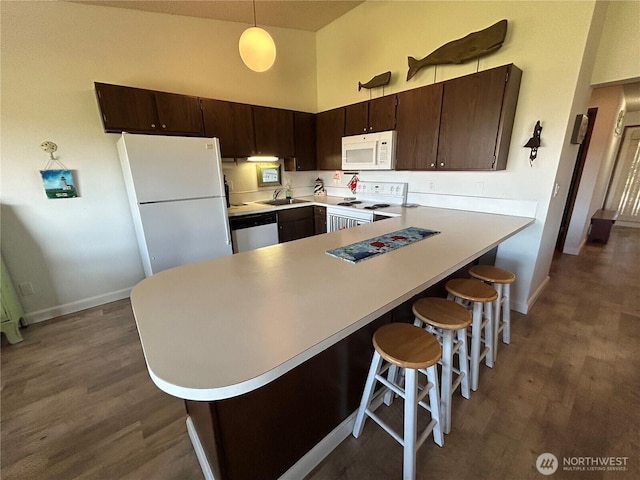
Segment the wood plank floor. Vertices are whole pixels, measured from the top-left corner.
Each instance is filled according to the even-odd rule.
[[[528,316],[513,313],[511,345],[500,347],[495,368],[481,367],[479,390],[468,400],[455,397],[452,430],[441,449],[429,439],[418,452],[418,479],[541,479],[534,462],[540,453],[551,452],[562,461],[562,457],[628,457],[625,471],[559,471],[547,478],[591,480],[640,478],[640,229],[614,228],[607,246],[587,245],[580,256],[559,255],[553,262],[549,284]],[[199,479],[203,477],[186,432],[183,402],[158,390],[148,377],[129,302],[124,300],[31,326],[22,330],[24,342],[9,346],[2,337],[1,362],[1,479]],[[337,479],[345,480],[401,478],[401,447],[370,420],[359,440],[349,437],[308,476],[313,480]],[[402,403],[398,401],[383,413],[392,423],[400,424]],[[257,465],[255,479],[262,479]]]

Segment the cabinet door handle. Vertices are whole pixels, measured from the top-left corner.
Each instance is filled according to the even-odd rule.
[[[155,128],[157,126],[155,124],[151,124],[151,128]]]
[[[441,167],[444,167],[445,165],[444,161],[443,163],[442,161],[440,164]]]
[[[373,129],[373,128],[371,125],[369,128],[369,131],[372,131]]]
[[[166,129],[166,125],[164,124],[162,124],[162,128],[165,129]]]
[[[431,163],[430,166],[430,167],[434,168],[435,167],[435,163]]]

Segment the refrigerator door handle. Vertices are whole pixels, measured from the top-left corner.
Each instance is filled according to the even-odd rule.
[[[222,162],[221,158],[219,142],[218,138],[211,138],[212,144],[207,146],[208,149],[210,145],[214,149],[216,160],[216,164],[218,176],[217,180],[219,184],[219,188],[220,196],[225,198],[226,191],[224,183],[224,175],[222,169]]]
[[[220,150],[219,139],[215,137],[211,139],[213,144],[212,144],[215,154],[218,173],[219,190],[221,193],[221,198],[226,199],[223,201],[227,201],[225,194],[224,176],[222,170],[222,165]],[[232,240],[230,226],[228,216],[225,209],[224,213],[226,220],[224,224],[226,240],[227,245],[232,246]]]
[[[226,240],[226,244],[231,246],[232,245],[232,241],[230,225],[228,217],[227,216],[227,220],[224,223],[225,232]]]

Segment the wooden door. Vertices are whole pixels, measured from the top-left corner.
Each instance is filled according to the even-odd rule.
[[[308,237],[314,235],[314,207],[298,207],[298,208],[282,210],[278,212],[278,223],[279,243],[282,243]]]
[[[598,108],[590,108],[587,113],[588,117],[588,124],[584,139],[578,150],[576,161],[574,167],[561,222],[556,242],[555,250],[559,253],[562,253],[564,246],[576,199],[590,144],[592,134],[598,112]]]
[[[436,165],[443,86],[439,83],[402,92],[397,95],[398,100],[397,111],[397,135],[396,170],[422,170],[435,169]]]
[[[327,226],[326,207],[314,206],[314,234],[316,235],[324,233],[327,233]]]
[[[350,105],[345,107],[345,135],[347,136],[363,134],[369,132],[368,115],[368,101]]]
[[[341,170],[342,166],[342,138],[345,132],[345,108],[341,107],[336,109],[326,111],[317,114],[316,119],[316,136],[317,168],[320,170]]]
[[[295,157],[295,171],[301,171],[316,170],[316,118],[315,114],[302,112],[294,112],[294,135]]]
[[[451,170],[493,170],[496,164],[496,146],[501,116],[508,66],[504,66],[444,82],[443,97],[437,158],[437,168]]]
[[[252,111],[251,105],[212,99],[200,99],[202,106],[205,136],[219,138],[222,157],[228,158],[241,157],[247,157],[253,154],[255,150],[255,142]]]
[[[258,106],[253,106],[253,112],[255,132],[256,148],[257,155],[272,155],[282,158],[295,157],[294,136],[293,112],[289,110]]]
[[[119,133],[123,131],[132,132],[155,132],[157,128],[157,118],[154,95],[152,91],[122,86],[99,83],[94,83],[102,116],[105,132],[114,133]]]
[[[396,95],[389,95],[370,100],[368,103],[368,128],[369,132],[377,132],[390,130],[394,130],[396,127],[396,110],[397,102]]]
[[[203,131],[202,112],[200,106],[199,98],[195,97],[177,94],[160,92],[154,92],[159,123],[158,127],[161,131],[178,133],[192,135],[202,135]]]

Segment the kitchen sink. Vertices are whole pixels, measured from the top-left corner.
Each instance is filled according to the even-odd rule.
[[[296,199],[292,198],[293,199],[279,199],[264,201],[258,201],[257,203],[270,205],[275,206],[288,205],[292,204],[305,203],[309,203],[309,201],[307,200]]]

